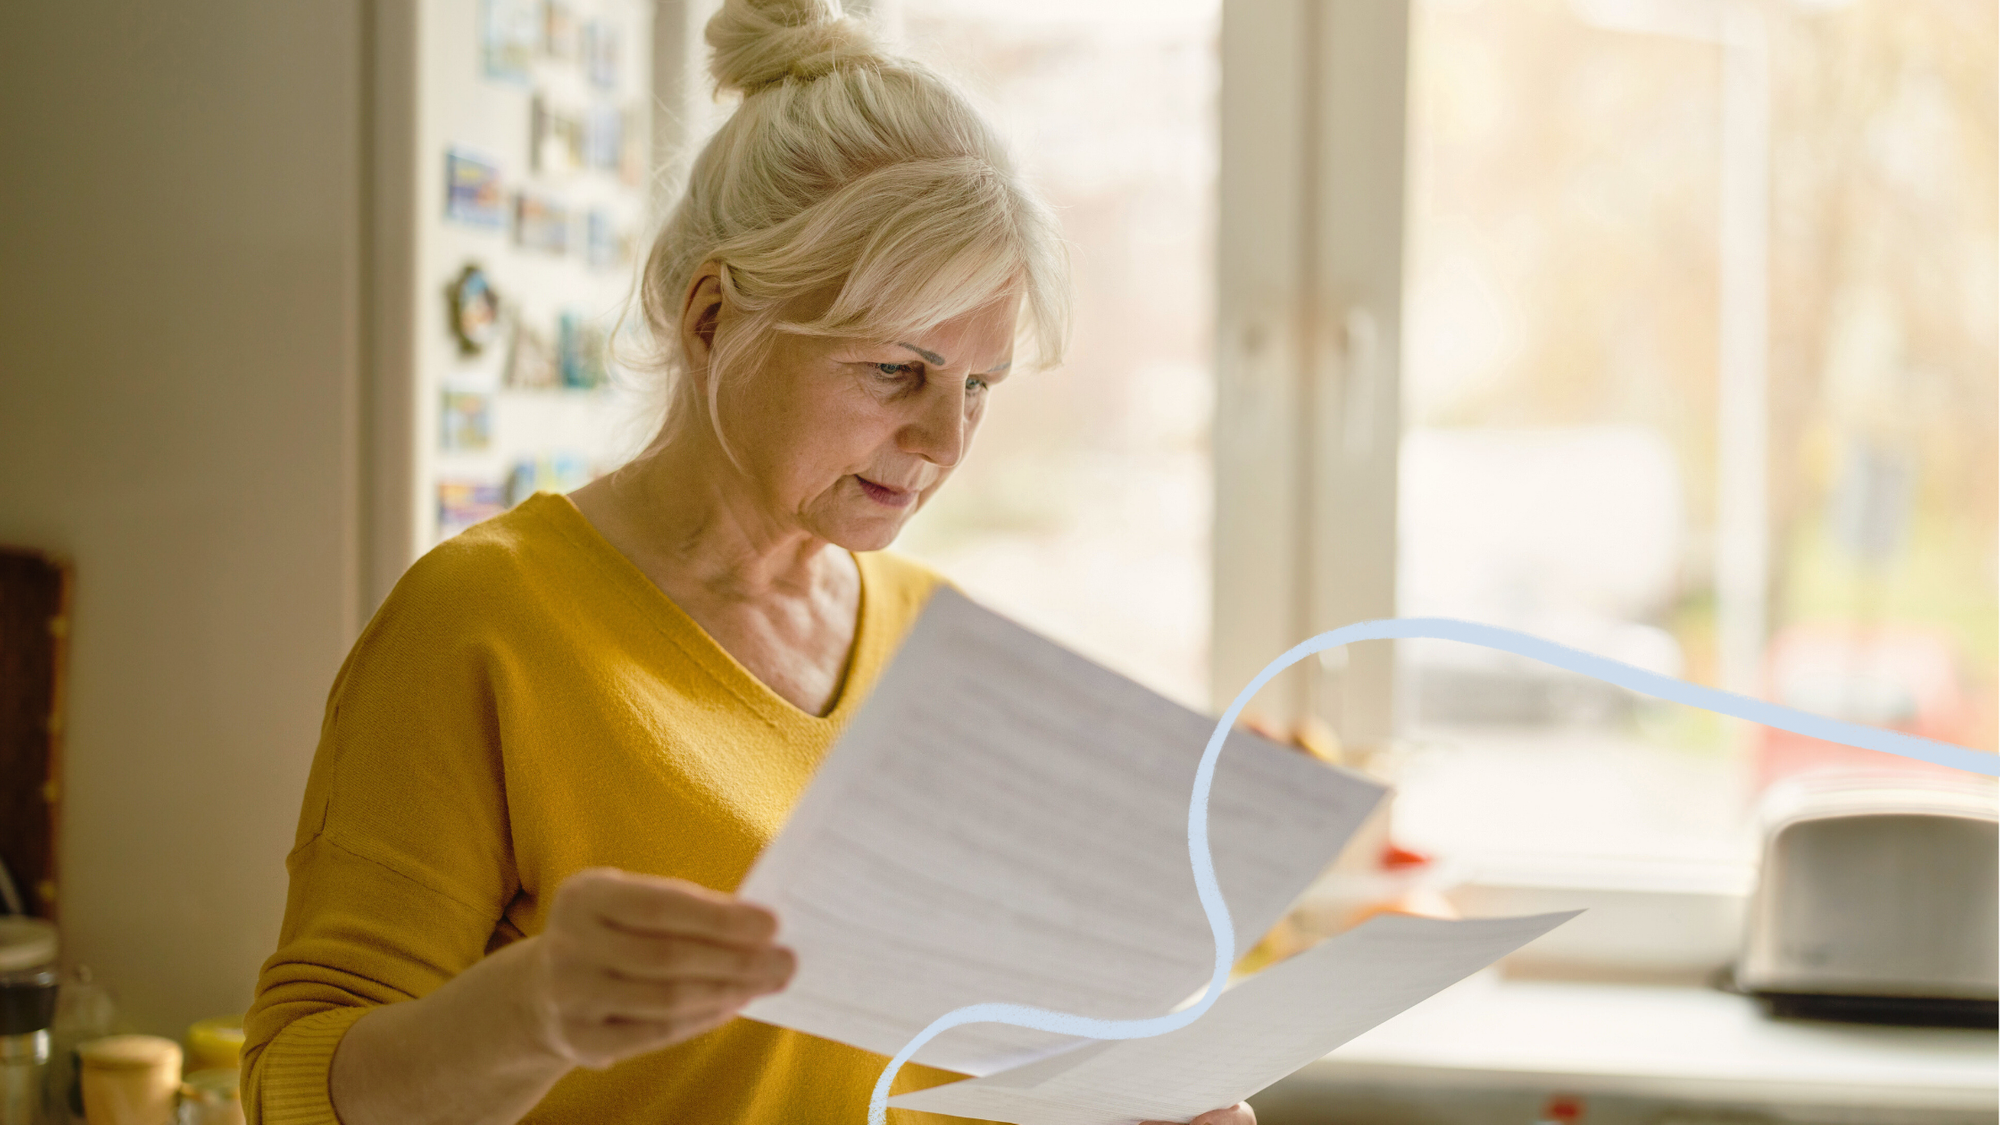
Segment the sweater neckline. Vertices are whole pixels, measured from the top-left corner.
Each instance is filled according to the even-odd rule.
[[[854,634],[833,704],[825,715],[816,715],[797,706],[755,675],[720,644],[671,597],[598,532],[567,495],[541,491],[522,503],[540,508],[563,535],[612,578],[625,598],[677,647],[736,698],[776,725],[819,731],[844,727],[879,667],[877,638],[885,632],[878,618],[877,578],[870,556],[849,551],[858,571],[860,591]]]

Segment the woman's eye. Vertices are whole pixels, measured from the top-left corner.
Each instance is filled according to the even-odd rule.
[[[965,388],[968,393],[976,393],[988,389],[989,384],[975,376],[968,376],[965,384]]]
[[[875,364],[878,373],[891,377],[899,377],[908,373],[913,367],[907,363],[883,362]]]

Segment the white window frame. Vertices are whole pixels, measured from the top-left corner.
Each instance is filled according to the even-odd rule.
[[[1222,707],[1271,659],[1308,636],[1355,622],[1394,616],[1409,37],[1409,0],[1224,0],[1222,19],[1215,465],[1213,699]],[[1284,724],[1319,718],[1350,748],[1378,747],[1395,734],[1395,670],[1391,642],[1365,642],[1321,661],[1303,663],[1264,690],[1250,710]]]

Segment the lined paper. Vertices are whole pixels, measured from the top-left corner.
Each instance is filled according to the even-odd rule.
[[[822,765],[783,831],[761,856],[737,893],[774,909],[800,967],[788,989],[747,1006],[745,1016],[891,1055],[941,1014],[976,1002],[1019,1003],[1110,1020],[1167,1013],[1206,984],[1214,967],[1213,939],[1194,890],[1186,822],[1194,773],[1214,723],[947,590],[938,591],[861,712]],[[1338,851],[1385,792],[1379,784],[1248,733],[1231,734],[1218,761],[1209,814],[1215,872],[1229,906],[1239,955],[1265,933]],[[999,1024],[948,1030],[915,1055],[919,1063],[986,1076],[1059,1054],[1091,1041]]]

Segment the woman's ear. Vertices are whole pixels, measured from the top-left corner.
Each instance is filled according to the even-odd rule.
[[[684,300],[681,324],[682,341],[690,373],[705,372],[714,346],[716,329],[720,318],[723,302],[720,264],[710,261],[698,268],[691,279]]]

